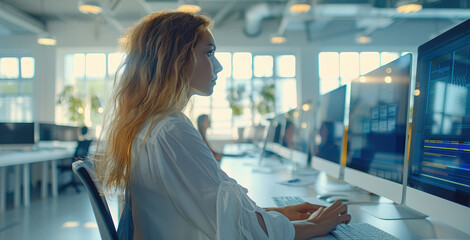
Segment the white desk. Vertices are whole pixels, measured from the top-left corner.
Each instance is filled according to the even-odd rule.
[[[57,160],[71,158],[75,150],[71,149],[50,149],[44,150],[30,151],[16,151],[0,152],[0,212],[4,212],[6,209],[6,167],[10,166],[14,166],[15,170],[14,207],[20,207],[20,193],[21,181],[23,184],[23,198],[24,206],[30,206],[30,163],[42,162],[42,166],[41,197],[46,199],[47,195],[48,171],[48,164],[50,165],[52,182],[52,196],[57,196],[58,192],[57,167]],[[23,181],[20,180],[20,175],[21,167],[23,172]]]
[[[271,173],[261,173],[252,171],[253,167],[252,165],[257,163],[258,158],[235,158],[223,157],[221,165],[223,170],[231,177],[237,180],[238,183],[248,189],[248,194],[260,207],[275,207],[271,198],[277,196],[315,196],[319,193],[324,193],[330,188],[337,188],[341,184],[327,177],[325,174],[321,173],[311,177],[314,183],[306,186],[288,186],[277,183],[279,182],[299,177],[293,175],[287,170]],[[361,210],[359,206],[377,204],[377,197],[370,197],[371,203],[366,204],[362,203],[350,204],[348,208],[352,218],[351,223],[358,223],[365,222],[377,227],[401,239],[470,239],[470,235],[464,233],[443,223],[430,218],[423,219],[403,220],[381,220]],[[331,234],[317,239],[335,239]],[[358,190],[357,196],[365,195]],[[360,202],[364,200],[363,196]]]

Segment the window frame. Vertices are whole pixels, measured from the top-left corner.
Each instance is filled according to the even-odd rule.
[[[0,117],[0,121],[15,122],[30,122],[34,121],[34,88],[35,80],[37,76],[37,59],[34,54],[25,52],[21,53],[4,53],[0,52],[0,58],[14,58],[18,59],[18,78],[0,78],[1,83],[13,82],[18,83],[18,89],[17,93],[0,93],[0,99],[4,100],[9,99],[14,101],[18,101],[21,97],[23,103],[19,104],[21,109],[19,110],[15,108],[18,106],[14,106],[15,110],[14,111],[10,109],[9,113],[6,105],[4,106],[0,105],[1,108],[5,107],[5,116],[4,113],[1,119]],[[22,75],[22,65],[21,58],[32,58],[34,62],[33,71],[33,76],[30,78],[24,78]],[[31,92],[25,92],[25,85],[31,84]],[[29,102],[23,102],[27,100],[29,97]],[[22,113],[19,116],[18,113]]]

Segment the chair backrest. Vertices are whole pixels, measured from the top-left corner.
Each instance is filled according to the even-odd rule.
[[[106,199],[103,195],[100,194],[101,190],[101,183],[97,178],[94,166],[91,161],[85,160],[77,160],[72,165],[73,171],[85,186],[89,196],[93,210],[98,226],[101,237],[104,240],[118,240],[116,229],[111,216]]]
[[[73,156],[73,160],[79,160],[84,159],[88,156],[89,150],[92,140],[81,140],[83,141],[78,141],[78,143],[75,152]]]

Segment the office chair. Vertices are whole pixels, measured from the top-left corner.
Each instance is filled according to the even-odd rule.
[[[105,196],[100,194],[101,190],[101,183],[97,178],[94,166],[90,161],[86,160],[78,160],[73,163],[72,166],[73,171],[77,177],[78,177],[85,187],[89,196],[93,210],[98,226],[101,238],[104,240],[117,240],[118,238],[116,230],[111,216]]]
[[[85,159],[88,155],[89,150],[92,140],[81,140],[83,141],[78,141],[78,143],[74,154],[72,158],[72,163],[76,161],[81,159]],[[80,192],[79,185],[79,181],[78,183],[72,173],[72,177],[69,182],[65,184],[60,186],[59,191],[61,192],[65,190],[67,188],[71,186],[75,188],[76,192],[78,193]],[[58,166],[58,168],[61,174],[65,172],[72,172],[72,166],[69,161],[68,164],[63,164]]]

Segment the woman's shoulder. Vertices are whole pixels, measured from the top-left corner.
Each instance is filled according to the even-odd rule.
[[[148,134],[147,133],[150,126],[151,128],[149,138],[154,138],[159,135],[164,134],[169,132],[180,131],[196,131],[190,120],[182,112],[177,112],[159,119],[158,119],[158,115],[156,118],[150,119],[145,123],[140,134],[144,136]],[[153,123],[153,119],[157,119],[159,120]]]
[[[168,129],[168,127],[172,127],[187,128],[194,129],[194,127],[192,123],[188,117],[183,113],[179,112],[176,112],[162,119],[161,124],[162,125],[164,126],[164,129]]]

